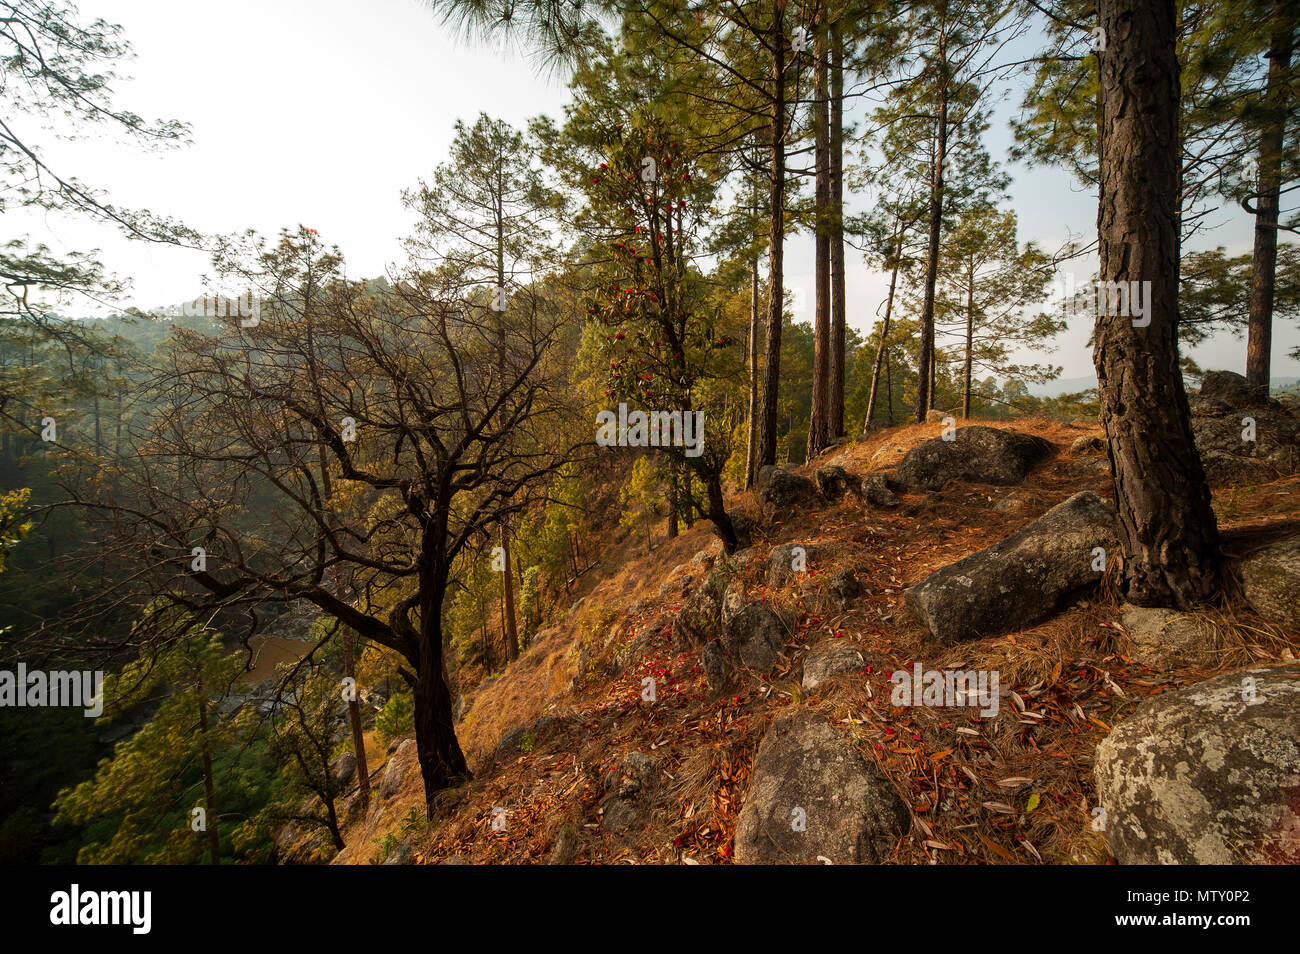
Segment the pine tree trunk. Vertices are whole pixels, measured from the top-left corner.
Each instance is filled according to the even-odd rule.
[[[776,464],[776,457],[781,338],[784,304],[783,254],[785,183],[785,97],[786,39],[784,35],[785,0],[776,0],[770,38],[772,53],[772,85],[770,143],[770,171],[768,205],[769,235],[768,303],[766,321],[765,361],[762,395],[762,415],[759,466]]]
[[[831,293],[831,346],[828,436],[832,439],[844,436],[846,370],[846,304],[843,205],[843,41],[838,22],[831,25],[830,104],[830,271]]]
[[[895,245],[895,253],[891,270],[891,277],[878,349],[874,360],[871,383],[866,414],[864,420],[863,431],[865,432],[872,421],[877,400],[879,379],[886,352],[897,279],[901,258],[903,227],[900,223]],[[892,424],[892,396],[890,402],[890,416]]]
[[[1179,250],[1177,210],[1180,163],[1179,118],[1179,67],[1175,51],[1176,17],[1174,0],[1099,0],[1100,22],[1108,47],[1101,57],[1100,199],[1098,217],[1100,282],[1150,281],[1144,328],[1135,326],[1135,316],[1112,314],[1110,302],[1096,321],[1094,360],[1098,376],[1102,419],[1108,438],[1118,509],[1123,561],[1120,585],[1130,603],[1185,608],[1214,596],[1219,585],[1222,558],[1217,527],[1200,458],[1195,447],[1177,349]]]
[[[347,704],[347,707],[357,772],[359,801],[363,814],[368,810],[370,797],[369,774],[359,703],[355,693]],[[343,667],[344,676],[355,680],[355,636],[349,627],[344,626],[342,635],[343,647]]]
[[[745,489],[753,488],[756,479],[758,448],[758,344],[759,322],[759,286],[758,259],[755,255],[751,260],[750,315],[748,354],[749,378],[749,410]]]
[[[1275,0],[1272,22],[1273,28],[1269,54],[1270,61],[1266,90],[1266,117],[1262,131],[1258,161],[1258,195],[1255,208],[1255,229],[1249,309],[1246,378],[1249,384],[1262,396],[1267,396],[1270,386],[1272,317],[1274,300],[1281,176],[1281,164],[1288,107],[1287,83],[1297,14],[1294,0]]]
[[[829,222],[830,188],[829,171],[829,104],[827,50],[824,25],[820,16],[815,26],[814,66],[815,194],[814,222],[815,236],[815,295],[814,354],[810,416],[806,446],[806,459],[811,461],[826,448],[828,442],[830,377],[830,245]]]
[[[514,587],[510,570],[511,564],[510,538],[508,521],[503,518],[500,527],[500,542],[503,560],[504,632],[506,647],[507,662],[515,661],[519,654]]]
[[[973,334],[974,311],[973,298],[974,273],[973,269],[968,275],[968,293],[965,335],[965,349],[963,375],[963,408],[962,413],[963,419],[969,419],[971,406],[972,368]]]
[[[677,523],[678,519],[678,468],[670,462],[669,466],[667,519],[666,528],[668,540],[676,539],[678,533]]]
[[[948,95],[946,65],[947,29],[946,24],[942,27],[938,45],[937,58],[943,72],[940,79],[939,105],[929,208],[929,236],[922,311],[920,318],[921,330],[920,354],[918,360],[918,389],[915,416],[916,423],[923,423],[934,401],[934,308],[941,235],[944,185],[944,164],[947,154],[948,118]],[[942,9],[946,15],[946,2]]]

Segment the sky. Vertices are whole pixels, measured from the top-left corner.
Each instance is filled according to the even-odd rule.
[[[121,24],[137,56],[120,70],[130,78],[117,84],[118,104],[147,117],[179,118],[192,126],[192,144],[154,154],[101,136],[80,136],[70,143],[36,136],[52,164],[108,191],[112,202],[171,216],[204,233],[235,233],[251,228],[273,238],[282,227],[308,226],[344,252],[350,277],[377,276],[401,258],[399,244],[414,222],[399,197],[445,158],[457,117],[471,122],[481,111],[517,125],[542,112],[558,117],[569,96],[562,79],[541,74],[517,47],[469,45],[418,0],[230,0],[217,6],[159,0],[79,0],[82,16]],[[97,249],[108,270],[131,280],[131,291],[119,305],[154,309],[201,295],[209,263],[205,253],[128,241],[109,228],[64,218],[9,215],[8,225],[56,248]],[[1053,249],[1070,235],[1095,235],[1096,200],[1059,169],[1031,169],[1005,161],[1011,137],[1006,124],[1020,100],[1015,92],[999,107],[985,143],[1014,177],[1009,204],[1019,218],[1019,237]],[[864,333],[873,325],[887,290],[887,276],[873,272],[853,249],[846,250],[847,321]],[[1090,320],[1075,318],[1045,360],[1063,367],[1064,379],[1092,376]],[[786,268],[797,320],[812,320],[813,245],[805,234],[790,240]],[[1253,235],[1248,215],[1227,211],[1220,228],[1190,244],[1192,250],[1223,245],[1231,255],[1249,251]],[[1225,334],[1189,352],[1202,367],[1244,370],[1245,341]],[[1296,323],[1280,322],[1274,332],[1273,375],[1300,376],[1300,363],[1285,357],[1300,341]],[[1096,265],[1083,259],[1068,266],[1084,282]]]

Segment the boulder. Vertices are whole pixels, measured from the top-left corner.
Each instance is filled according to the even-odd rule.
[[[941,423],[950,418],[956,421],[957,417],[953,412],[936,409],[931,409],[927,411],[926,418],[926,423]]]
[[[414,844],[411,836],[407,835],[388,855],[383,861],[381,865],[411,865],[414,851]]]
[[[856,748],[839,735],[821,714],[806,709],[779,715],[765,734],[754,761],[750,782],[735,828],[735,862],[742,864],[786,864],[817,863],[822,858],[836,864],[878,864],[891,860],[895,844],[908,828],[908,810],[875,766],[865,761]]]
[[[640,820],[644,806],[657,779],[657,770],[653,761],[643,753],[634,750],[625,755],[617,769],[609,773],[605,780],[605,788],[611,793],[602,804],[602,824],[606,829],[617,832],[625,831],[635,826]]]
[[[879,473],[869,473],[863,477],[860,490],[862,496],[865,501],[873,506],[883,508],[890,508],[898,506],[899,500],[889,485],[889,481],[885,474]]]
[[[715,639],[705,644],[702,653],[702,666],[704,670],[707,684],[714,693],[719,693],[730,684],[733,669],[725,648],[720,640]]]
[[[1214,486],[1232,486],[1267,482],[1300,469],[1300,419],[1276,401],[1254,393],[1241,375],[1226,370],[1206,373],[1200,392],[1188,395],[1193,433],[1209,482]],[[1247,419],[1254,422],[1252,436]]]
[[[1200,655],[1211,646],[1211,632],[1197,617],[1168,609],[1141,607],[1125,604],[1121,608],[1121,621],[1133,644],[1133,658],[1144,665],[1161,670],[1177,665],[1195,663]]]
[[[775,588],[785,585],[793,576],[806,574],[820,554],[820,548],[814,545],[801,543],[791,543],[775,546],[769,553],[766,563],[765,581],[768,586]]]
[[[828,583],[827,592],[833,604],[839,609],[844,610],[855,600],[865,592],[865,588],[857,578],[851,569],[845,569],[834,575]]]
[[[1111,467],[1109,457],[1093,456],[1070,461],[1067,465],[1067,472],[1073,476],[1111,477]]]
[[[1110,555],[1118,546],[1115,507],[1092,491],[1084,491],[1066,500],[1032,523],[998,543],[935,572],[903,593],[908,607],[936,638],[945,643],[1003,634],[1031,626],[1054,614],[1074,592],[1100,579],[1102,573],[1095,569],[1094,548],[1101,547]]]
[[[356,776],[357,762],[354,751],[348,750],[338,756],[331,764],[331,772],[340,788],[345,790]]]
[[[1212,450],[1201,453],[1201,459],[1207,481],[1213,487],[1233,487],[1264,484],[1277,479],[1279,474],[1270,464],[1263,460],[1252,457]]]
[[[1254,551],[1239,561],[1237,568],[1241,579],[1245,597],[1250,606],[1261,616],[1291,630],[1300,632],[1300,536],[1289,538]]]
[[[853,480],[843,466],[829,464],[817,468],[814,474],[814,481],[819,494],[828,500],[836,500],[840,498],[853,487]]]
[[[749,604],[728,620],[724,628],[722,641],[729,657],[741,665],[762,671],[770,669],[778,660],[786,638],[785,626],[769,605],[762,601]]]
[[[1214,370],[1204,373],[1198,397],[1221,401],[1233,407],[1242,407],[1257,403],[1262,399],[1266,399],[1266,395],[1253,389],[1242,374],[1226,370]]]
[[[720,572],[713,572],[680,609],[673,623],[672,632],[674,648],[680,652],[703,644],[720,633],[722,601],[727,578]]]
[[[765,519],[770,522],[778,517],[784,517],[793,508],[813,502],[818,498],[815,485],[808,479],[780,468],[774,468],[768,477],[767,484],[759,491],[759,499]]]
[[[803,661],[802,687],[807,692],[813,692],[829,679],[839,674],[861,670],[865,665],[865,657],[857,648],[840,640],[829,640],[817,644],[809,650]]]
[[[415,739],[407,739],[403,741],[387,762],[378,789],[378,799],[386,799],[396,795],[401,788],[407,776],[418,763]]]
[[[898,481],[909,489],[937,490],[950,480],[959,480],[1000,485],[1011,485],[1023,481],[1029,470],[1051,453],[1053,445],[1038,437],[990,427],[976,425],[957,428],[951,439],[934,438],[914,448],[905,455],[897,470]]]
[[[1100,454],[1104,454],[1106,450],[1106,444],[1104,440],[1095,436],[1081,436],[1073,441],[1070,446],[1070,454],[1074,456],[1088,456]]]
[[[1107,840],[1116,859],[1123,864],[1300,864],[1300,662],[1271,667],[1259,666],[1224,675],[1146,700],[1097,747],[1094,770]]]

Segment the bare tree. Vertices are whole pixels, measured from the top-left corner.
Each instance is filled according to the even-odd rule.
[[[504,317],[485,302],[467,302],[454,293],[459,276],[424,271],[396,284],[331,281],[320,289],[310,323],[290,310],[273,309],[250,328],[235,322],[222,334],[178,333],[149,389],[157,410],[135,440],[136,462],[113,482],[72,478],[65,485],[72,501],[113,524],[114,559],[134,563],[136,570],[120,578],[121,599],[137,599],[142,589],[202,615],[248,620],[243,636],[250,637],[266,604],[306,601],[360,635],[399,652],[408,665],[400,671],[413,690],[417,749],[427,797],[469,775],[456,735],[443,657],[443,604],[456,558],[487,543],[500,521],[530,505],[530,491],[573,454],[555,440],[565,408],[550,348],[561,322],[529,288],[516,292]],[[318,455],[324,447],[334,485],[333,499],[325,498]],[[255,525],[245,517],[253,500],[275,520]],[[317,356],[313,371],[306,361],[308,324]]]

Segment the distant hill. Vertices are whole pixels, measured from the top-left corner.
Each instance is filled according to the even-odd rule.
[[[1076,393],[1098,386],[1095,375],[1079,377],[1058,379],[1040,384],[1033,384],[1028,386],[1029,393],[1035,397],[1052,397],[1062,394]],[[1292,376],[1288,377],[1274,377],[1270,379],[1270,391],[1275,392],[1293,390],[1300,387],[1300,377]]]

